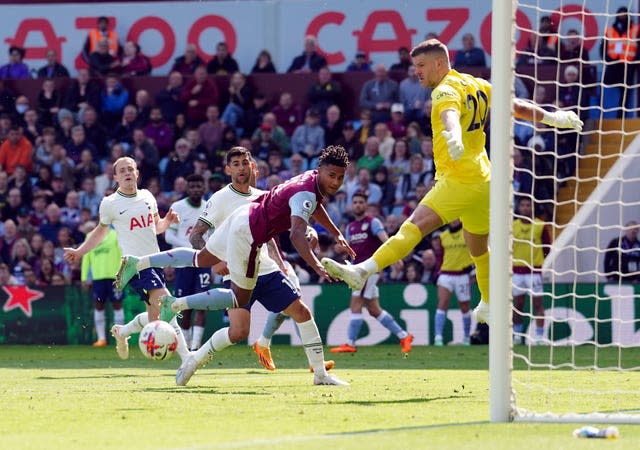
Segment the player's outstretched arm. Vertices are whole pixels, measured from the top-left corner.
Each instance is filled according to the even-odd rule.
[[[165,232],[169,227],[173,223],[178,223],[180,220],[178,213],[177,213],[170,208],[164,218],[160,219],[158,213],[154,217],[156,229],[156,234],[160,234]]]
[[[298,253],[302,258],[321,278],[330,281],[334,281],[326,271],[323,266],[312,251],[306,236],[307,223],[300,217],[292,215],[291,220],[290,239]]]
[[[189,240],[193,248],[197,250],[200,250],[205,247],[206,243],[204,239],[204,234],[209,230],[210,226],[206,223],[199,218],[189,236]]]
[[[64,248],[64,253],[63,258],[68,262],[72,264],[77,262],[87,253],[96,247],[104,238],[108,232],[109,228],[107,225],[98,224],[87,236],[86,240],[76,249],[72,248]]]
[[[336,239],[337,244],[341,246],[353,259],[356,255],[340,231],[335,225],[327,214],[326,210],[322,204],[319,204],[313,214],[314,219],[334,236]]]
[[[284,263],[283,259],[276,242],[274,238],[273,238],[266,243],[269,257],[275,262],[283,273],[288,276],[288,272],[287,268]]]
[[[543,123],[556,128],[572,128],[578,131],[582,131],[583,123],[577,115],[572,111],[566,111],[560,110],[552,112],[547,111],[535,104],[521,99],[513,99],[514,117],[524,120]]]

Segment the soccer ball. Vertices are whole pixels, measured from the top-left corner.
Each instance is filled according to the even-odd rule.
[[[143,355],[150,359],[157,360],[162,360],[169,359],[175,351],[178,343],[176,333],[173,327],[167,322],[156,320],[146,325],[139,334],[139,346]]]

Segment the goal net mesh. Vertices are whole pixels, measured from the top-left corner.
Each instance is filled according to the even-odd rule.
[[[640,22],[637,0],[518,0],[512,25],[515,50],[515,96],[531,99],[548,110],[566,109],[576,111],[586,124],[581,134],[514,120],[514,219],[512,230],[513,339],[511,385],[513,394],[511,415],[517,420],[598,420],[602,422],[640,422],[640,250],[636,221],[640,222],[640,117],[638,109],[640,53],[638,42]],[[528,199],[538,221],[531,222],[527,210]]]

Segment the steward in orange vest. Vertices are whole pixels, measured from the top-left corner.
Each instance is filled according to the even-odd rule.
[[[98,18],[97,24],[97,28],[90,30],[83,48],[83,58],[88,64],[91,53],[97,50],[98,42],[106,38],[109,42],[109,52],[114,58],[118,58],[122,52],[122,48],[119,42],[118,34],[113,30],[108,30],[109,22],[109,18],[103,16]]]

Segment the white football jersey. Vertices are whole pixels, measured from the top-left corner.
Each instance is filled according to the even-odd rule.
[[[249,203],[266,192],[255,188],[250,188],[250,193],[246,194],[240,192],[233,188],[231,184],[229,184],[213,194],[206,204],[204,210],[200,215],[199,219],[213,228],[219,227],[238,207]],[[277,264],[269,257],[266,245],[262,246],[259,258],[259,275],[265,275],[280,270]],[[228,279],[228,276],[223,279]]]
[[[122,194],[119,190],[101,200],[99,211],[100,223],[104,225],[112,225],[116,232],[119,246],[123,255],[143,256],[159,252],[159,248],[156,234],[155,217],[158,213],[156,199],[147,189],[140,189],[133,195]]]
[[[172,204],[171,207],[180,217],[180,222],[171,225],[165,234],[165,240],[174,247],[187,247],[191,248],[191,244],[189,241],[189,236],[198,219],[205,208],[205,202],[201,201],[200,206],[195,206],[191,204],[187,197]]]

